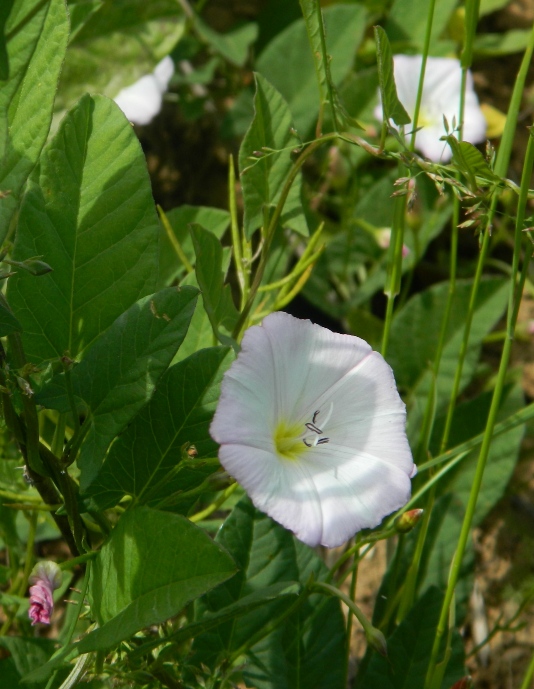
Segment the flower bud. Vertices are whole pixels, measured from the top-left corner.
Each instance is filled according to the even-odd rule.
[[[410,510],[404,513],[397,518],[395,522],[395,527],[398,533],[406,533],[412,530],[416,525],[419,521],[423,514],[424,510],[419,508]]]
[[[50,624],[50,618],[53,611],[54,604],[53,599],[53,591],[61,586],[62,578],[62,573],[58,565],[51,561],[41,561],[35,565],[30,576],[29,581],[32,585],[29,590],[30,598],[30,605],[28,614],[33,626],[39,623],[44,624]]]

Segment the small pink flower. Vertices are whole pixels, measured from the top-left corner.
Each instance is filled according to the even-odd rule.
[[[44,624],[50,624],[50,618],[53,611],[54,604],[53,597],[53,591],[61,586],[62,574],[60,569],[56,563],[49,561],[43,561],[38,563],[33,569],[31,574],[29,580],[32,585],[29,590],[30,598],[29,617],[34,625],[39,623]]]

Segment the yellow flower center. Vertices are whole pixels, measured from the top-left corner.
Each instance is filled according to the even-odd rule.
[[[294,461],[300,459],[304,452],[309,448],[303,443],[302,436],[302,424],[295,424],[289,425],[284,421],[280,421],[277,426],[274,435],[274,443],[278,456],[282,459]]]

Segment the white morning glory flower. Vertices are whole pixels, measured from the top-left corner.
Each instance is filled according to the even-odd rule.
[[[418,124],[422,129],[416,133],[416,148],[432,161],[448,162],[453,154],[448,144],[439,139],[447,133],[444,126],[443,115],[447,118],[450,128],[454,117],[458,123],[461,88],[461,63],[455,58],[438,58],[428,57],[426,67]],[[422,62],[422,56],[395,55],[393,59],[394,63],[394,74],[398,97],[413,121],[419,78]],[[487,123],[481,110],[473,85],[472,75],[468,71],[466,81],[463,132],[463,140],[475,144],[485,141]],[[382,120],[382,108],[380,104],[375,108],[375,118]],[[406,131],[411,131],[411,125],[407,125]]]
[[[301,320],[278,311],[265,318],[262,325],[249,328],[244,335],[241,352],[223,378],[220,400],[210,430],[212,437],[220,444],[219,457],[223,466],[244,488],[258,509],[265,512],[310,546],[321,544],[330,547],[341,545],[359,530],[377,526],[384,516],[403,506],[409,498],[415,468],[405,432],[405,406],[397,391],[392,370],[382,357],[361,338],[334,333],[307,320]]]
[[[163,95],[166,91],[170,80],[174,72],[174,64],[172,59],[168,56],[158,63],[153,73],[142,77],[135,83],[121,90],[117,95],[114,100],[124,113],[130,122],[140,125],[147,125],[161,111]]]

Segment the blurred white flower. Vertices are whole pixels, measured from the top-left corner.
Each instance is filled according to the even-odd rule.
[[[383,517],[404,505],[409,498],[415,468],[405,432],[405,406],[397,391],[392,370],[382,357],[361,338],[334,333],[309,321],[278,312],[265,317],[262,325],[248,329],[243,339],[241,352],[224,377],[220,400],[209,432],[220,445],[219,457],[223,466],[245,489],[258,509],[264,511],[310,546],[321,544],[332,547],[342,544],[360,530],[377,526]]]
[[[174,73],[174,64],[172,59],[168,56],[158,63],[153,73],[142,77],[135,83],[121,90],[114,99],[129,120],[135,124],[146,125],[158,114],[161,108],[163,95],[166,91],[170,80]]]
[[[452,156],[452,152],[448,144],[439,140],[446,132],[443,119],[445,115],[451,129],[454,117],[458,124],[461,89],[461,63],[455,58],[437,58],[429,57],[427,61],[418,124],[422,129],[417,132],[415,146],[426,157],[434,161],[448,162]],[[406,126],[406,131],[412,130],[419,78],[422,62],[422,56],[395,55],[394,59],[394,74],[398,98],[412,119],[412,124]],[[487,124],[474,91],[472,75],[467,72],[463,130],[463,140],[475,144],[485,141]],[[377,119],[382,120],[382,108],[380,103],[374,113]]]

